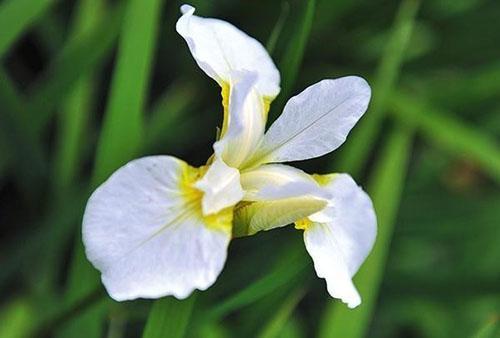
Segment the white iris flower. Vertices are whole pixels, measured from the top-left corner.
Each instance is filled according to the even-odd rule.
[[[304,231],[304,241],[319,277],[325,278],[329,294],[355,308],[361,301],[351,279],[372,248],[376,234],[376,219],[370,198],[347,174],[309,175],[298,169],[278,163],[314,158],[333,151],[345,141],[347,135],[366,110],[370,97],[370,88],[364,79],[352,76],[316,83],[288,101],[281,116],[265,131],[269,104],[279,92],[279,73],[269,55],[260,43],[225,21],[194,16],[194,8],[184,5],[181,9],[183,14],[177,23],[177,31],[186,41],[197,64],[221,86],[224,115],[220,138],[214,145],[214,155],[201,168],[194,168],[181,160],[168,156],[153,156],[134,160],[119,169],[91,195],[86,208],[83,223],[83,236],[87,257],[102,274],[102,280],[110,296],[118,301],[139,298],[155,298],[170,295],[183,299],[196,289],[204,290],[213,284],[223,268],[230,239],[295,223],[295,227]]]

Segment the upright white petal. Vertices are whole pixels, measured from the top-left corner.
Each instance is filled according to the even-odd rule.
[[[206,221],[201,215],[200,192],[190,186],[195,170],[178,159],[167,156],[154,156],[143,158],[130,162],[118,170],[91,195],[86,208],[83,223],[83,240],[88,258],[97,269],[101,271],[103,283],[111,297],[119,301],[140,298],[155,298],[171,295],[181,299],[186,297],[195,289],[204,290],[214,283],[224,264],[231,231],[231,215],[221,215]]]
[[[273,123],[265,135],[262,143],[255,155],[254,162],[262,163],[295,161],[317,157],[333,151],[344,142],[348,134],[367,109],[371,93],[369,85],[361,77],[349,76],[333,80],[329,79],[321,81],[309,87],[299,94],[288,101],[281,116]]]
[[[253,154],[261,141],[264,133],[267,115],[262,97],[257,92],[254,86],[257,80],[257,74],[249,72],[233,72],[231,78],[226,129],[222,131],[221,139],[214,144],[214,150],[230,167],[239,168]]]
[[[351,279],[366,258],[373,246],[376,235],[376,219],[372,203],[368,195],[359,187],[348,174],[339,174],[334,176],[331,182],[325,187],[332,195],[331,204],[333,208],[326,208],[332,221],[328,223],[320,223],[314,222],[307,226],[304,232],[304,237],[306,248],[313,260],[316,271],[319,277],[326,279],[328,291],[332,297],[340,299],[352,308],[360,304],[361,300],[359,295],[353,284]]]
[[[233,206],[241,200],[243,196],[243,191],[240,182],[240,176],[239,171],[226,165],[223,160],[218,157],[216,157],[206,173],[200,180],[195,183],[195,187],[204,192],[202,200],[202,210],[204,215],[209,215],[214,214],[226,208]]]
[[[193,16],[195,9],[188,5],[183,5],[181,9],[182,15],[177,22],[176,27],[178,33],[185,39],[196,62],[204,72],[215,80],[222,86],[230,80],[231,70],[241,71],[246,70],[258,73],[257,89],[263,95],[273,99],[279,92],[280,74],[266,50],[258,41],[241,31],[231,24],[222,20]]]

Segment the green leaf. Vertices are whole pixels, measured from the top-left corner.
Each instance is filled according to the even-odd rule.
[[[410,40],[420,2],[419,0],[405,0],[401,2],[392,30],[391,36],[387,44],[377,69],[373,83],[372,101],[367,112],[360,122],[353,130],[348,140],[343,146],[338,155],[337,169],[340,171],[349,171],[353,176],[357,176],[364,165],[371,150],[371,145],[375,145],[375,140],[380,129],[382,120],[386,111],[386,102],[399,76],[404,58],[406,49]]]
[[[184,114],[188,108],[192,105],[193,99],[199,93],[199,89],[190,84],[179,82],[174,82],[157,101],[151,109],[150,116],[146,124],[145,140],[143,144],[143,150],[148,151],[154,149],[167,139],[175,141],[175,136],[179,136],[179,123],[187,119],[187,114]]]
[[[164,337],[175,338],[181,338],[185,336],[192,311],[196,298],[196,294],[194,294],[184,300],[178,300],[172,297],[168,297],[155,301],[150,312],[142,338],[160,338]]]
[[[316,4],[316,0],[305,0],[303,3],[303,8],[301,11],[300,17],[285,50],[280,63],[281,77],[281,92],[273,106],[277,109],[282,109],[284,104],[288,98],[293,88],[299,69],[301,65],[307,43],[314,19]],[[272,111],[275,118],[280,113]]]
[[[277,21],[276,22],[266,44],[266,48],[269,54],[273,56],[273,53],[279,38],[280,37],[285,24],[285,22],[289,14],[290,8],[289,3],[284,0],[281,4],[281,11]]]
[[[304,295],[304,289],[297,289],[288,296],[281,306],[270,319],[265,325],[262,330],[258,337],[263,338],[275,338],[279,336],[293,312]]]
[[[472,336],[474,338],[493,338],[498,337],[498,334],[500,334],[500,329],[499,320],[498,316],[496,316],[487,321],[477,332],[477,333]]]
[[[475,129],[451,114],[426,103],[424,99],[420,98],[414,98],[410,95],[399,92],[390,98],[391,112],[402,122],[413,126],[421,132],[427,140],[455,155],[469,159],[480,165],[480,167],[494,179],[500,183],[500,147],[493,136],[479,129]]]
[[[374,248],[361,268],[354,278],[354,282],[362,298],[362,304],[355,309],[350,309],[337,301],[332,301],[328,303],[322,322],[320,336],[324,338],[331,337],[348,337],[353,338],[364,337],[374,309],[387,258],[394,225],[397,214],[406,175],[411,147],[412,131],[403,127],[398,127],[392,131],[387,140],[382,153],[379,157],[372,177],[368,189],[373,201],[378,221],[378,233]]]
[[[33,324],[33,317],[36,316],[36,311],[32,300],[27,298],[17,298],[3,305],[0,309],[0,322],[4,324],[0,326],[0,338],[23,338],[27,336]]]
[[[285,286],[287,286],[294,281],[299,281],[302,277],[302,273],[307,265],[307,260],[305,255],[303,245],[298,247],[295,243],[287,248],[273,266],[257,280],[250,283],[240,291],[214,306],[204,314],[201,320],[202,323],[219,320],[233,311],[250,304],[276,291]]]
[[[161,0],[130,0],[127,6],[121,33],[119,49],[111,86],[111,93],[108,102],[98,146],[93,176],[93,186],[99,184],[114,170],[135,156],[141,145],[140,138],[143,127],[143,116],[144,104],[147,91],[161,8]],[[97,272],[86,259],[83,246],[79,238],[75,250],[67,293],[67,298],[78,298],[98,286],[99,282]],[[81,327],[99,326],[102,322],[103,316],[103,311],[96,311],[93,315],[87,317]]]
[[[3,2],[0,6],[0,60],[5,54],[9,48],[30,26],[37,19],[57,1],[55,0],[8,0]]]
[[[14,171],[18,184],[28,196],[40,188],[41,179],[47,171],[47,163],[44,152],[36,137],[24,99],[24,97],[18,91],[15,85],[11,80],[9,74],[0,66],[0,100],[2,104],[2,113],[0,116],[0,130],[4,136],[5,146],[10,156],[13,165],[18,169]],[[5,162],[5,167],[9,164]]]
[[[83,148],[82,145],[83,137],[88,134],[88,120],[91,115],[91,111],[95,85],[93,80],[93,76],[87,76],[78,82],[64,103],[64,107],[59,117],[57,143],[58,141],[55,159],[55,164],[52,181],[54,193],[60,195],[72,185],[82,165],[83,158],[82,153]],[[84,35],[89,31],[94,30],[99,21],[105,15],[104,5],[103,0],[80,0],[78,4],[72,35],[75,40]]]
[[[32,117],[32,125],[39,136],[50,120],[62,98],[66,97],[75,87],[76,83],[99,65],[103,63],[113,47],[121,27],[124,9],[124,2],[119,2],[109,10],[107,15],[99,20],[98,24],[92,29],[70,39],[49,66],[46,72],[30,87],[28,95],[28,109]]]
[[[115,170],[135,156],[140,148],[144,125],[143,116],[144,107],[153,57],[160,14],[161,0],[150,0],[146,1],[130,0],[124,21],[117,61],[114,72],[110,96],[106,110],[97,150],[93,176],[93,181],[96,185],[101,182]]]

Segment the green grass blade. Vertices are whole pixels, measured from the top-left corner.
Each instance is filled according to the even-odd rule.
[[[281,72],[281,92],[273,106],[276,109],[282,109],[284,104],[289,97],[294,85],[299,69],[301,65],[307,43],[314,19],[316,4],[316,0],[306,0],[302,3],[304,7],[298,23],[285,49],[283,56],[279,65]],[[275,118],[280,112],[274,110],[273,113]]]
[[[34,21],[54,4],[57,0],[8,0],[3,2],[0,6],[0,60],[5,54],[9,48],[19,37]]]
[[[24,103],[24,99],[10,79],[9,75],[4,69],[0,67],[0,101],[2,104],[2,114],[0,114],[0,131],[3,135],[13,163],[17,169],[15,173],[18,184],[25,192],[36,191],[40,188],[41,179],[46,172],[47,166],[45,155],[41,146],[36,137],[29,119],[27,108]]]
[[[0,326],[0,338],[22,338],[27,337],[33,323],[33,317],[36,316],[36,311],[32,300],[28,298],[17,298],[15,299],[3,304],[0,310],[0,322],[4,324]]]
[[[246,306],[260,299],[285,286],[289,285],[295,280],[297,281],[301,279],[301,273],[304,271],[308,261],[304,255],[304,250],[303,246],[294,245],[289,247],[271,268],[269,272],[265,273],[262,277],[250,284],[234,295],[224,300],[219,304],[213,307],[203,315],[202,323],[211,321],[215,321],[242,307]]]
[[[369,185],[368,190],[373,200],[378,220],[378,233],[374,248],[353,280],[362,298],[362,304],[355,309],[350,309],[336,300],[328,303],[322,322],[320,337],[324,338],[333,337],[341,337],[360,338],[364,336],[368,327],[375,305],[386,261],[407,170],[412,138],[412,132],[405,128],[398,128],[393,130],[389,137],[377,164]]]
[[[390,39],[386,46],[378,67],[373,84],[372,102],[366,114],[357,126],[353,130],[347,141],[339,152],[338,156],[337,169],[340,171],[349,171],[353,176],[357,176],[365,163],[371,150],[371,145],[375,144],[375,140],[381,125],[382,119],[386,111],[386,102],[399,76],[404,59],[405,51],[410,40],[420,2],[417,0],[404,0],[401,3],[395,20]]]
[[[269,320],[263,328],[261,332],[258,336],[260,338],[275,338],[279,336],[288,320],[304,295],[304,289],[298,289],[289,295],[281,306],[276,312],[273,317]]]
[[[143,111],[148,85],[160,14],[161,0],[130,0],[127,6],[121,33],[119,49],[111,86],[111,92],[106,110],[96,156],[93,177],[93,185],[97,185],[105,179],[111,172],[136,155],[141,146],[140,141],[143,125]],[[81,239],[79,239],[73,259],[71,277],[67,292],[68,298],[77,298],[98,286],[99,280],[97,272],[86,259]],[[103,311],[97,311],[91,315],[87,316],[81,324],[80,327],[98,326],[102,323]],[[82,279],[84,282],[85,288],[82,288]]]
[[[266,48],[269,54],[273,55],[274,50],[283,30],[286,20],[289,14],[290,9],[289,2],[283,1],[281,5],[281,11],[277,21],[276,22],[266,44]]]
[[[475,338],[493,338],[497,337],[500,333],[499,317],[497,316],[492,318],[485,323],[472,337]]]
[[[196,294],[193,294],[187,299],[181,301],[171,297],[167,297],[156,301],[153,305],[143,333],[143,338],[160,338],[164,337],[175,338],[180,338],[184,337],[188,327],[189,319],[191,315],[196,298]]]
[[[99,21],[95,28],[70,40],[56,57],[45,73],[32,86],[29,91],[29,99],[28,108],[32,117],[32,123],[37,134],[41,133],[48,123],[61,99],[65,97],[72,91],[79,80],[102,63],[112,50],[121,27],[124,9],[124,3],[120,2],[109,10],[107,15]]]
[[[186,120],[186,109],[193,103],[193,98],[199,93],[199,89],[190,84],[175,82],[170,86],[154,105],[151,110],[150,116],[147,122],[146,127],[145,140],[143,144],[143,149],[148,150],[154,149],[169,136],[178,133],[178,122]]]
[[[390,102],[392,108],[391,111],[400,121],[412,125],[416,128],[424,135],[426,139],[440,147],[454,154],[471,160],[478,164],[487,173],[500,184],[500,146],[493,136],[483,131],[474,129],[450,114],[425,103],[422,99],[414,98],[407,94],[399,93],[391,97]]]
[[[109,101],[107,107],[97,150],[93,182],[97,184],[101,182],[113,171],[136,155],[140,147],[141,138],[144,126],[143,119],[143,113],[152,61],[160,12],[161,0],[151,0],[145,1],[131,0],[128,6],[121,37],[117,64],[115,68]]]
[[[55,159],[55,166],[52,179],[53,189],[56,194],[60,195],[71,186],[81,166],[82,139],[87,133],[88,119],[91,113],[92,98],[94,94],[93,76],[89,75],[77,83],[65,102],[62,112],[59,118],[58,131],[58,141]],[[73,38],[77,39],[93,29],[104,15],[104,4],[102,0],[81,0],[78,5],[72,34]]]

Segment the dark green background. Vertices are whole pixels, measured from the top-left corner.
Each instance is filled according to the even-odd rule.
[[[210,156],[218,124],[222,121],[220,88],[196,66],[183,39],[174,31],[180,2],[167,0],[118,1],[92,0],[2,0],[0,8],[0,337],[139,337],[206,337],[499,337],[500,294],[500,2],[483,0],[389,1],[333,0],[249,1],[192,1],[199,15],[226,19],[266,45],[282,74],[282,92],[272,106],[270,118],[277,118],[287,98],[321,79],[353,75],[364,76],[374,89],[371,107],[340,150],[320,158],[295,164],[310,172],[349,171],[373,198],[379,220],[379,235],[375,249],[354,280],[365,302],[354,312],[328,297],[323,280],[316,278],[311,261],[303,246],[300,232],[289,227],[233,241],[224,271],[213,287],[182,302],[167,298],[160,301],[113,302],[106,295],[95,272],[82,256],[79,233],[83,208],[91,190],[127,160],[146,154],[171,154],[199,166]]]

